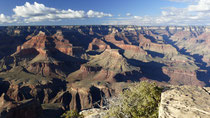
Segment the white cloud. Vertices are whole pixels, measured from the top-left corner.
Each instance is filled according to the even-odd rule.
[[[132,14],[130,13],[126,13],[126,16],[132,16]]]
[[[5,23],[11,23],[15,21],[15,19],[13,20],[12,21],[11,17],[3,15],[5,14],[0,14],[0,24]]]
[[[35,2],[33,3],[35,4],[29,4],[31,3],[27,2],[25,4],[21,6],[17,6],[13,9],[14,15],[13,15],[10,17],[5,17],[4,14],[1,14],[0,19],[0,23],[8,22],[7,23],[18,21],[17,22],[25,21],[23,22],[28,23],[32,22],[49,21],[58,21],[64,19],[74,19],[79,18],[77,19],[86,18],[95,18],[108,17],[112,17],[112,14],[109,14],[101,12],[90,10],[87,12],[80,10],[76,11],[71,9],[66,10],[62,10],[54,8],[47,7],[43,4],[42,4]]]
[[[140,16],[133,16],[134,19],[142,19],[142,17]]]
[[[17,7],[13,9],[14,12],[16,16],[23,17],[39,16],[42,16],[48,14],[54,14],[58,11],[54,8],[50,8],[45,6],[45,5],[37,3],[38,2],[34,2],[34,4],[30,4],[29,2],[26,2],[25,5],[21,6],[15,6]]]
[[[121,25],[127,25],[125,24],[132,25],[209,25],[210,23],[209,16],[210,18],[210,0],[195,0],[198,2],[194,3],[196,2],[190,4],[184,8],[178,8],[174,7],[162,8],[162,10],[161,15],[157,16],[130,16],[130,19],[112,20],[103,23],[105,24],[116,25],[114,24]],[[190,0],[183,0],[186,2],[192,1]],[[182,1],[180,0],[170,0],[173,1]]]
[[[15,14],[14,16],[19,17],[23,17],[25,22],[29,23],[30,22],[37,22],[47,20],[51,21],[65,19],[85,18],[94,18],[108,17],[112,17],[112,14],[108,14],[101,12],[96,12],[98,11],[89,10],[86,14],[86,12],[82,10],[76,11],[70,9],[66,10],[60,10],[53,8],[46,7],[44,4],[40,4],[36,2],[33,3],[35,4],[31,4],[27,2],[26,1],[25,5],[21,6],[15,6],[17,7],[12,10],[16,13]]]
[[[107,17],[112,17],[112,14],[107,14],[102,12],[92,11],[94,10],[90,10],[87,12],[87,16],[91,18],[94,17],[100,18],[102,17],[109,16]]]
[[[189,5],[188,8],[189,11],[194,11],[201,12],[206,11],[210,11],[210,0],[200,0],[197,5]]]

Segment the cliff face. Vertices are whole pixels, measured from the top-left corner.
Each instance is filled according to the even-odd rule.
[[[58,80],[53,80],[49,83],[39,85],[31,84],[27,83],[23,86],[13,83],[15,84],[10,84],[10,86],[6,92],[2,94],[0,108],[0,112],[2,115],[6,115],[8,118],[17,117],[17,118],[21,117],[25,118],[30,116],[27,115],[31,115],[31,117],[36,118],[37,118],[39,114],[41,117],[42,113],[40,112],[49,112],[47,111],[43,111],[41,106],[39,105],[52,104],[59,104],[60,106],[61,113],[65,111],[70,109],[73,110],[78,110],[78,111],[94,107],[98,107],[104,104],[104,97],[111,97],[114,93],[113,89],[107,87],[102,85],[94,85],[86,86],[86,87],[75,84],[65,87],[65,83],[63,83]],[[34,99],[35,102],[26,103],[19,105],[19,102],[26,101],[30,99]],[[50,108],[56,112],[58,111],[52,107],[52,108]],[[2,111],[5,109],[12,109],[8,111]],[[27,103],[27,106],[23,105]],[[36,113],[39,112],[41,113]],[[24,115],[26,116],[21,116]]]
[[[205,86],[210,86],[210,70],[209,66],[210,62],[209,43],[209,27],[151,27],[129,26],[33,26],[17,27],[0,27],[0,94],[5,94],[12,100],[16,102],[29,99],[36,99],[42,104],[60,104],[62,110],[75,109],[80,110],[93,107],[96,104],[103,104],[103,97],[109,97],[114,95],[116,86],[111,86],[119,82],[124,82],[128,83],[143,80],[148,80],[156,82],[160,84],[188,85]]]
[[[184,117],[197,118],[199,117],[204,118],[209,118],[210,112],[210,94],[209,92],[210,88],[206,87],[206,88],[197,87],[193,86],[173,86],[171,87],[170,87],[163,92],[161,96],[161,101],[159,111],[159,118],[186,118]]]
[[[40,103],[37,101],[33,99],[23,101],[15,102],[10,100],[7,95],[3,94],[0,98],[1,102],[0,107],[0,117],[3,118],[29,118],[27,117],[34,118],[42,118],[43,116],[43,110]]]

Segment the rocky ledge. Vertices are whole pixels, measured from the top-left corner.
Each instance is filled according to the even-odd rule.
[[[210,87],[205,87],[187,86],[171,86],[165,88],[164,92],[162,92],[161,97],[161,101],[159,109],[159,118],[209,118],[210,114]],[[79,114],[84,114],[82,115],[86,118],[103,118],[106,111],[107,110],[92,108],[94,109],[84,110]]]
[[[204,88],[192,86],[172,86],[168,88],[161,94],[161,101],[159,111],[159,118],[209,118],[210,114],[210,88]]]

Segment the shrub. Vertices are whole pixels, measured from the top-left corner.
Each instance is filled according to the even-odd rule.
[[[78,113],[78,112],[74,110],[69,110],[71,111],[68,111],[60,116],[63,118],[83,118],[83,116]]]
[[[131,87],[126,90],[116,98],[113,99],[109,101],[109,109],[108,109],[106,117],[109,118],[109,117],[120,118],[157,118],[158,116],[158,109],[161,97],[161,93],[162,89],[157,86],[156,85],[155,83],[151,83],[144,81],[143,81]]]

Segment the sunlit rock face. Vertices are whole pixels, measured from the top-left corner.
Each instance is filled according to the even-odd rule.
[[[209,92],[210,88],[206,87],[203,88],[194,86],[172,86],[164,90],[161,96],[161,101],[159,111],[159,118],[186,118],[184,117],[196,118],[200,117],[201,118],[208,118],[210,114],[210,97],[209,99],[210,94]]]

